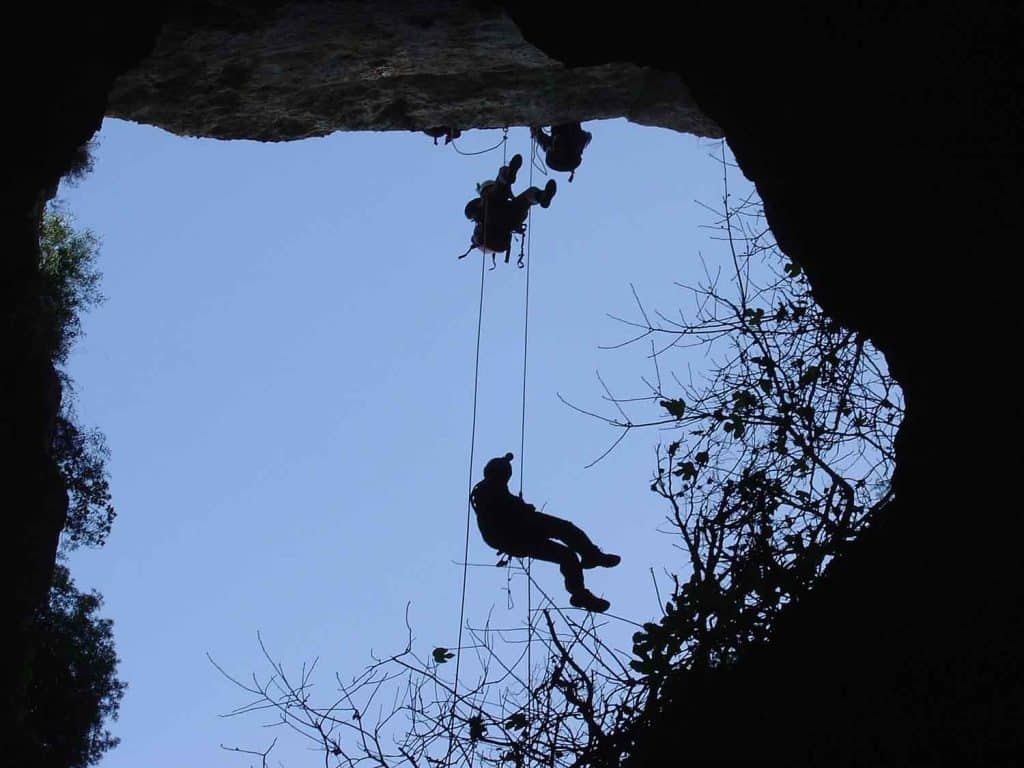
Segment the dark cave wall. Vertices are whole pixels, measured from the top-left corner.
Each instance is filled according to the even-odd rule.
[[[4,455],[2,520],[5,548],[2,559],[3,595],[0,608],[5,624],[5,652],[0,658],[0,686],[5,726],[16,735],[21,696],[30,673],[31,650],[22,635],[29,619],[45,599],[52,577],[58,538],[65,521],[68,494],[50,451],[51,435],[62,397],[61,386],[51,360],[52,351],[40,330],[38,226],[44,203],[54,194],[61,174],[70,166],[76,148],[88,140],[100,126],[114,75],[140,58],[150,46],[159,24],[155,11],[122,12],[116,25],[98,7],[62,8],[41,6],[21,9],[18,21],[7,28],[16,39],[4,47],[5,96],[7,103],[3,145],[7,153],[0,210],[0,305],[4,317],[0,341],[4,365],[0,385],[0,455]],[[5,757],[18,764],[18,739],[5,739]]]
[[[700,107],[722,128],[745,174],[756,183],[779,243],[808,273],[821,306],[877,343],[904,388],[908,411],[897,442],[896,501],[870,532],[835,566],[808,601],[788,613],[771,646],[728,672],[678,678],[632,764],[657,764],[659,754],[699,763],[781,765],[1020,764],[1024,690],[1019,637],[1022,623],[1022,559],[1017,551],[1021,527],[1005,483],[1019,467],[1020,400],[995,395],[1021,326],[1003,264],[1022,234],[1017,204],[1021,162],[1021,18],[1019,8],[948,3],[770,5],[736,14],[726,3],[687,3],[684,29],[667,30],[640,14],[627,21],[592,10],[593,25],[584,39],[520,4],[513,11],[527,38],[560,60],[584,62],[622,58],[679,72]]]
[[[690,762],[711,758],[718,764],[807,765],[1009,764],[1019,751],[1023,673],[1018,649],[1022,616],[1019,502],[1013,492],[1019,464],[1020,386],[1012,372],[1021,331],[1011,274],[1022,236],[1015,194],[1021,167],[1021,19],[1019,6],[930,3],[876,4],[850,1],[823,5],[806,3],[748,9],[713,2],[690,2],[668,15],[659,4],[584,6],[563,18],[532,4],[505,3],[526,39],[553,60],[584,67],[623,61],[679,74],[700,111],[724,132],[746,175],[757,184],[780,245],[809,272],[818,299],[828,311],[877,342],[904,387],[909,411],[899,438],[895,504],[862,541],[833,568],[817,592],[785,618],[772,645],[731,671],[677,680],[650,731],[641,734],[636,764],[662,764],[664,750]],[[22,46],[8,48],[9,147],[17,148],[4,184],[1,288],[5,315],[2,447],[13,459],[7,466],[5,614],[17,646],[4,661],[5,702],[13,708],[28,649],[17,647],[18,628],[46,593],[66,497],[48,452],[48,432],[60,401],[48,352],[38,341],[36,224],[41,207],[77,147],[98,128],[116,82],[157,45],[161,16],[181,25],[238,27],[238,3],[173,3],[116,17],[104,7],[66,11],[34,10],[17,28]],[[153,89],[137,103],[159,114],[161,95]],[[258,29],[267,12],[259,9],[240,18]]]

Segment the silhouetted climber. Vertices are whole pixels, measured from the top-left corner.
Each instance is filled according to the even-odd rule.
[[[468,202],[464,210],[466,217],[476,223],[469,248],[457,258],[464,258],[474,247],[492,254],[492,262],[498,252],[505,252],[505,263],[509,261],[513,233],[523,234],[530,206],[537,204],[544,208],[548,207],[556,191],[556,182],[550,179],[543,190],[532,186],[514,197],[511,190],[523,161],[522,155],[516,154],[507,165],[500,168],[496,178],[477,185],[478,197]],[[522,254],[520,254],[520,266],[522,266]]]
[[[449,126],[437,126],[423,131],[427,135],[433,137],[435,147],[439,138],[444,138],[445,146],[462,135],[459,129]]]
[[[575,169],[581,164],[583,152],[592,139],[592,134],[582,129],[579,122],[552,126],[550,135],[546,134],[542,127],[531,127],[531,134],[538,144],[545,152],[545,163],[552,170],[570,173],[569,182],[573,181]]]
[[[484,479],[473,487],[470,498],[482,537],[487,544],[506,554],[517,557],[529,557],[559,564],[573,606],[596,612],[606,611],[610,606],[609,602],[592,594],[584,585],[583,570],[596,567],[615,567],[621,560],[620,556],[602,552],[583,531],[569,521],[539,512],[535,507],[509,491],[507,485],[512,473],[512,452],[488,461],[483,470]]]

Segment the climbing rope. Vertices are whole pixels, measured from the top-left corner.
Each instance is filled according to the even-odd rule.
[[[529,316],[530,267],[530,259],[532,239],[532,206],[528,209],[527,224],[525,236],[527,248],[525,268],[525,292],[524,315],[523,348],[523,367],[521,403],[521,424],[520,457],[520,496],[523,492],[523,482],[525,462],[525,436],[527,372]],[[533,187],[533,167],[531,163],[529,185]],[[532,139],[531,152],[536,142]]]
[[[482,251],[475,354],[471,438],[469,461],[469,470],[459,622],[452,707],[449,720],[449,744],[446,762],[450,767],[454,748],[454,722],[456,714],[461,665],[461,655],[465,617],[465,605],[468,581],[469,549],[472,509],[471,497],[474,477],[475,445],[478,405],[480,357],[486,264],[486,253]],[[526,250],[525,267],[526,271],[523,343],[523,370],[521,396],[521,419],[519,463],[519,496],[523,495],[524,483],[526,406],[529,315],[529,301],[532,210],[532,205],[528,211],[526,231],[524,235]],[[531,559],[526,557],[527,593],[527,661],[528,713],[533,691],[532,680],[532,652],[533,632]],[[507,140],[508,128],[505,127],[500,144],[503,150],[503,165],[507,165]],[[530,187],[533,185],[533,161],[536,151],[536,141],[531,139]],[[483,227],[487,231],[487,207],[485,205]],[[485,151],[497,149],[497,145]]]
[[[484,292],[486,255],[482,253],[478,311],[474,373],[471,439],[469,459],[469,480],[467,492],[467,501],[462,580],[460,606],[458,638],[456,649],[455,677],[453,687],[453,699],[449,725],[449,734],[448,765],[450,765],[454,735],[453,727],[458,701],[458,692],[465,611],[468,573],[468,558],[472,508],[470,498],[473,485],[473,471],[475,456],[475,444],[479,383],[480,354],[482,330],[482,317],[484,302]]]
[[[549,175],[543,161],[538,160],[537,142],[535,138],[532,137],[531,150],[531,175],[533,168],[536,168],[539,172],[545,176]]]
[[[493,151],[507,142],[507,135],[508,129],[506,126],[503,130],[503,137],[499,142],[492,146],[482,150],[476,151],[463,151],[458,148],[456,141],[454,139],[449,143],[457,153],[464,156],[475,156],[485,154]]]
[[[528,209],[527,224],[525,236],[527,249],[526,259],[524,316],[521,408],[520,461],[519,495],[522,499],[524,488],[526,407],[529,315],[529,300],[532,233],[532,206]],[[533,631],[531,558],[527,558],[526,566],[527,584],[527,674],[528,694],[527,703],[528,715],[533,692],[532,679],[532,653]],[[531,158],[529,182],[533,187],[533,156],[536,150],[536,140],[531,138]]]

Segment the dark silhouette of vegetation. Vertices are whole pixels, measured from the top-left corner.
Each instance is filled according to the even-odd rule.
[[[702,284],[687,287],[693,308],[670,315],[648,311],[635,293],[638,318],[622,320],[632,334],[616,347],[650,343],[653,370],[639,396],[616,396],[604,387],[610,415],[571,406],[621,430],[599,462],[634,430],[655,429],[668,433],[657,453],[651,488],[667,505],[667,533],[676,538],[684,559],[670,573],[674,587],[659,618],[637,626],[630,652],[608,646],[603,629],[620,617],[563,611],[534,583],[543,597],[524,628],[467,627],[471,641],[460,648],[435,647],[428,657],[414,651],[411,628],[405,648],[395,655],[376,659],[352,681],[336,677],[337,694],[319,703],[311,695],[316,661],[291,674],[263,648],[272,672],[247,682],[232,678],[252,699],[232,715],[273,712],[272,724],[286,725],[320,750],[324,766],[471,765],[611,766],[635,753],[674,676],[733,665],[754,647],[768,642],[781,614],[816,586],[827,567],[890,500],[895,434],[902,416],[902,398],[881,357],[861,335],[849,331],[820,311],[802,271],[779,252],[754,194],[737,200],[731,194],[723,145],[723,202],[710,226],[725,249],[725,267],[706,271]],[[682,377],[671,370],[672,354],[688,346],[704,351],[708,369]],[[464,668],[475,659],[475,682],[467,686],[445,670],[457,653]],[[275,743],[262,750],[233,749],[268,762]]]
[[[88,309],[102,302],[104,298],[99,290],[101,275],[95,266],[99,245],[98,238],[89,230],[75,231],[70,215],[58,206],[51,205],[45,210],[40,227],[40,268],[44,278],[44,287],[41,301],[46,309],[47,327],[50,336],[54,362],[64,364],[73,345],[81,334],[81,315]]]
[[[70,166],[65,172],[62,178],[62,182],[74,186],[86,177],[94,169],[94,154],[99,142],[95,137],[77,147],[72,158]]]
[[[66,768],[82,768],[98,763],[103,754],[119,742],[104,727],[109,720],[116,720],[126,685],[116,677],[118,660],[114,646],[111,620],[98,617],[103,600],[97,592],[78,592],[65,564],[57,564],[47,607],[37,616],[31,629],[33,652],[25,717],[22,724],[24,741],[28,744],[33,765]]]
[[[75,229],[71,216],[58,205],[50,205],[45,209],[40,226],[40,269],[44,279],[41,301],[45,309],[45,329],[64,392],[51,446],[69,493],[69,507],[61,544],[65,551],[81,546],[101,546],[108,535],[115,516],[106,468],[109,455],[104,436],[100,431],[83,427],[78,421],[73,405],[73,383],[63,367],[74,344],[82,334],[81,318],[84,312],[105,300],[99,288],[102,275],[96,266],[99,250],[99,240],[92,231]],[[79,148],[75,163],[64,180],[74,183],[81,180],[93,167],[90,143]]]
[[[81,315],[104,299],[99,290],[101,275],[96,266],[99,241],[89,230],[76,230],[69,214],[52,204],[44,210],[40,228],[40,269],[43,279],[44,328],[64,394],[51,438],[51,453],[58,465],[68,494],[68,507],[54,577],[46,605],[39,610],[32,623],[25,715],[21,726],[30,764],[63,768],[93,765],[119,741],[104,728],[107,721],[116,720],[126,684],[117,678],[117,659],[110,620],[98,616],[103,601],[99,593],[77,591],[64,559],[69,552],[81,546],[96,547],[104,545],[115,517],[106,465],[109,453],[102,432],[81,426],[73,406],[73,382],[64,367],[75,341],[82,335]],[[81,179],[93,166],[88,144],[84,145],[68,178],[73,182]]]
[[[893,442],[903,412],[899,390],[880,357],[862,335],[847,330],[827,316],[814,301],[806,275],[780,254],[763,218],[759,200],[753,195],[736,202],[730,195],[725,174],[725,204],[712,225],[728,248],[729,267],[709,275],[703,285],[690,287],[694,315],[650,315],[637,298],[639,319],[626,322],[638,332],[625,343],[650,340],[655,371],[642,398],[612,398],[620,408],[607,421],[627,433],[639,426],[673,429],[675,436],[660,452],[651,489],[667,501],[669,531],[680,539],[688,561],[688,577],[678,578],[663,617],[635,635],[635,671],[658,678],[679,666],[710,667],[734,662],[747,646],[766,641],[781,610],[813,587],[830,561],[864,528],[872,513],[890,501],[889,481],[895,461]],[[708,374],[684,381],[674,375],[663,381],[658,361],[667,353],[684,346],[698,346],[714,361]],[[625,408],[644,399],[657,403],[665,417],[637,423],[628,417]]]
[[[69,500],[66,521],[61,540],[61,550],[66,552],[82,546],[98,547],[103,545],[111,529],[116,513],[113,506],[106,464],[109,454],[103,433],[96,429],[86,429],[80,426],[71,406],[66,404],[58,417],[53,440],[53,450],[67,487]]]
[[[98,238],[88,230],[76,230],[69,214],[52,205],[44,212],[40,232],[40,265],[44,280],[43,302],[47,309],[47,329],[51,339],[54,362],[60,366],[65,363],[74,343],[82,334],[81,315],[105,299],[99,290],[101,275],[96,266],[99,244]],[[73,383],[62,367],[57,367],[65,393],[52,439],[51,450],[61,470],[69,494],[69,507],[61,544],[65,551],[81,546],[101,546],[109,533],[116,513],[112,504],[106,465],[108,454],[104,436],[100,431],[83,427],[78,421],[73,405]]]

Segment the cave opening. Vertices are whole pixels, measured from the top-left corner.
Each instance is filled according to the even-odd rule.
[[[108,118],[99,134],[93,173],[58,196],[80,224],[100,234],[106,303],[93,312],[70,368],[82,417],[107,432],[118,521],[104,550],[75,552],[72,565],[82,582],[105,595],[130,687],[116,732],[125,740],[106,760],[132,762],[162,739],[159,723],[187,711],[185,752],[199,759],[218,743],[251,744],[253,723],[217,719],[237,706],[237,695],[202,657],[205,652],[243,674],[261,667],[256,632],[283,661],[317,657],[344,676],[363,666],[367,652],[402,644],[407,602],[417,638],[425,645],[454,645],[470,416],[473,336],[481,271],[486,285],[477,463],[518,447],[525,273],[510,263],[455,259],[469,235],[463,201],[513,153],[531,154],[528,129],[511,128],[507,147],[496,146],[502,131],[472,131],[459,140],[460,154],[419,133],[348,133],[284,143],[182,138],[151,127]],[[638,432],[590,469],[619,433],[566,405],[607,406],[605,384],[626,397],[655,372],[647,345],[619,348],[639,305],[670,317],[693,301],[680,287],[729,270],[729,257],[709,209],[721,204],[725,171],[733,198],[757,198],[719,142],[610,119],[586,124],[595,137],[573,182],[548,170],[560,183],[550,209],[535,211],[530,223],[532,284],[525,468],[527,495],[555,513],[577,518],[623,553],[629,566],[601,575],[598,587],[614,604],[603,639],[628,659],[636,626],[658,616],[679,556],[664,530],[665,505],[648,487],[660,434]],[[492,553],[472,530],[470,613],[522,625],[526,586],[523,574],[487,566]],[[697,356],[668,352],[660,364],[665,377],[708,365]],[[523,167],[516,187],[544,182],[543,162]],[[557,597],[561,586],[553,567],[536,578]]]
[[[1019,13],[982,13],[962,4],[878,11],[853,3],[794,10],[773,6],[739,15],[728,4],[693,4],[685,26],[660,23],[658,12],[594,14],[588,35],[572,35],[552,18],[508,4],[525,36],[562,63],[657,62],[683,78],[769,204],[772,226],[787,252],[811,275],[820,302],[880,345],[905,387],[910,408],[899,439],[898,508],[833,574],[821,595],[794,612],[767,652],[747,659],[735,676],[714,676],[695,686],[706,710],[667,700],[664,723],[650,745],[679,744],[674,723],[684,719],[707,736],[701,744],[684,744],[693,761],[706,756],[725,763],[818,764],[825,753],[878,764],[905,765],[910,754],[933,763],[954,754],[987,766],[1018,752],[1020,583],[1017,524],[1006,498],[1016,459],[1011,438],[1021,413],[1014,400],[988,405],[1017,328],[1012,279],[985,281],[985,264],[1001,263],[1021,239],[1013,193],[1019,184]],[[12,66],[15,155],[4,229],[8,236],[3,286],[12,338],[7,356],[13,373],[2,382],[9,408],[3,434],[14,456],[12,496],[25,495],[32,515],[12,514],[11,607],[17,624],[38,604],[51,569],[61,506],[52,458],[41,441],[57,409],[52,365],[39,348],[34,214],[79,143],[97,129],[115,80],[140,64],[167,22],[219,34],[237,22],[220,3],[147,9],[118,17],[127,33],[91,7],[55,15],[46,7],[18,28],[32,60]],[[8,674],[16,712],[26,653],[16,628]],[[194,73],[237,88],[250,76],[244,66],[219,66]],[[250,34],[269,18],[243,9],[241,28]],[[204,57],[179,45],[170,58],[191,66]],[[785,691],[777,707],[762,707],[761,690]],[[378,117],[397,122],[409,116],[408,104]],[[275,127],[299,132],[310,126],[282,119]],[[979,403],[985,407],[966,416],[957,407]],[[391,62],[380,62],[379,76],[397,71]],[[220,93],[219,106],[231,108],[231,94]],[[188,102],[187,77],[175,83]],[[963,359],[949,355],[953,338]],[[422,15],[410,23],[429,28]],[[173,74],[165,94],[175,95]]]

